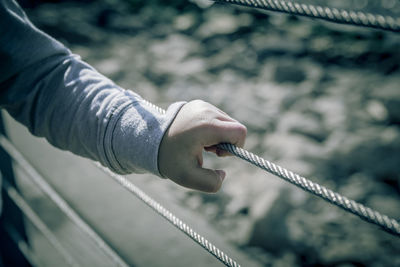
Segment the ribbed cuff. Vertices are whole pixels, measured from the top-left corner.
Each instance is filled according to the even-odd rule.
[[[150,172],[161,177],[158,167],[158,154],[161,141],[166,131],[185,102],[178,102],[171,105],[164,114],[159,113],[155,108],[148,105],[140,99],[135,98],[135,100],[120,106],[115,111],[113,117],[109,122],[105,136],[105,153],[108,166],[115,172],[121,174],[128,174],[134,172]]]

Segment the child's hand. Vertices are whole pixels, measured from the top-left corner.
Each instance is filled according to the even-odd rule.
[[[207,192],[217,192],[221,186],[226,174],[223,170],[213,170],[202,168],[203,162],[202,153],[204,149],[215,153],[219,156],[226,156],[231,154],[215,147],[220,143],[230,143],[243,148],[247,131],[245,126],[236,121],[214,106],[208,103],[199,100],[195,100],[184,105],[167,131],[161,143],[159,153],[159,170],[162,175],[183,186],[194,189]]]

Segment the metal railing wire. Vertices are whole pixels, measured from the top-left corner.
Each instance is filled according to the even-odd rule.
[[[211,1],[222,3],[233,4],[255,8],[266,10],[313,18],[316,18],[332,22],[351,25],[373,28],[395,32],[400,32],[400,18],[395,18],[391,16],[378,15],[361,11],[350,10],[334,8],[309,4],[299,3],[294,1],[280,0],[213,0]]]
[[[86,224],[50,186],[37,172],[24,157],[7,138],[0,134],[0,144],[12,158],[16,163],[20,165],[23,169],[32,179],[75,224],[86,234],[94,240],[96,245],[104,251],[113,261],[118,266],[128,266],[90,227]],[[238,263],[221,250],[219,249],[209,241],[165,208],[124,177],[116,174],[98,164],[94,164],[99,168],[106,173],[126,189],[154,210],[177,228],[188,236],[225,265],[231,267],[241,267]],[[157,112],[163,112],[163,110],[157,107]]]
[[[305,191],[315,195],[330,203],[339,207],[353,214],[370,223],[377,225],[390,234],[400,237],[400,222],[390,217],[354,201],[320,185],[280,166],[258,156],[246,150],[227,143],[218,144],[218,148],[225,150],[242,159],[298,187]],[[159,112],[164,113],[166,111],[146,100],[142,100],[145,104],[152,107]]]
[[[39,263],[40,262],[37,258],[36,256],[31,249],[28,243],[24,240],[20,234],[15,228],[14,226],[7,222],[3,222],[2,225],[4,229],[7,233],[11,240],[18,248],[27,261],[33,266],[40,266]]]
[[[297,186],[302,189],[319,197],[357,216],[366,221],[377,225],[390,234],[400,236],[400,225],[398,221],[380,213],[309,180],[299,175],[234,145],[225,143],[217,146],[246,161]],[[360,11],[332,8],[281,0],[212,0],[216,2],[233,4],[302,16],[321,19],[333,22],[380,29],[395,32],[400,32],[400,19],[389,16],[377,15]],[[4,136],[0,135],[0,144],[31,178],[39,187],[85,234],[89,236],[100,249],[118,266],[128,266],[79,216],[50,186],[37,172],[14,146]],[[238,267],[241,266],[224,253],[165,208],[142,191],[124,177],[113,173],[96,163],[99,168],[149,206],[164,218],[184,233],[227,266]],[[2,186],[7,194],[25,215],[56,249],[63,257],[70,266],[79,266],[73,258],[25,201],[22,197],[7,181],[3,181]],[[166,111],[145,100],[146,104],[153,106],[160,114]],[[18,236],[9,229],[14,242],[18,242]],[[20,244],[22,250],[29,254],[24,245]]]
[[[238,263],[221,250],[219,249],[205,238],[196,232],[189,226],[171,212],[145,193],[126,178],[120,175],[115,174],[108,169],[97,163],[95,165],[106,173],[117,182],[126,189],[133,194],[165,219],[178,229],[185,234],[211,254],[224,264],[230,267],[241,267]]]
[[[21,168],[31,179],[57,206],[78,228],[81,231],[88,236],[101,251],[112,261],[115,266],[125,267],[129,266],[92,228],[86,223],[46,181],[25,158],[9,140],[1,134],[0,136],[0,146],[10,155],[14,162],[20,166]]]
[[[398,221],[380,213],[372,209],[345,197],[284,168],[243,149],[230,144],[224,143],[218,145],[219,148],[225,150],[242,159],[260,168],[285,180],[308,192],[313,194],[347,211],[356,215],[367,222],[377,225],[387,232],[400,237],[400,225]],[[96,166],[106,173],[126,189],[137,197],[177,228],[188,236],[220,261],[227,266],[236,267],[240,266],[237,262],[223,252],[206,239],[197,233],[190,227],[128,180],[124,177],[111,172],[97,163]],[[21,165],[26,172],[57,205],[87,234],[94,240],[97,245],[101,248],[116,262],[118,266],[126,266],[116,253],[110,249],[100,237],[70,208],[62,198],[57,195],[45,181],[36,171],[24,158],[20,152],[16,149],[9,140],[0,134],[0,145],[7,151],[14,161]],[[153,108],[160,113],[164,113],[166,111],[146,100],[142,100],[145,104]],[[7,190],[15,195],[14,191],[5,183]]]
[[[282,167],[260,157],[250,152],[227,143],[221,143],[218,147],[258,167],[291,183],[302,189],[319,197],[355,215],[368,222],[379,226],[385,231],[393,235],[400,237],[400,223],[396,220],[341,195]],[[105,172],[122,186],[141,200],[155,211],[211,254],[227,266],[234,267],[239,267],[240,265],[202,236],[197,233],[189,226],[149,196],[123,176],[114,173],[97,163],[96,166]],[[21,154],[6,137],[0,134],[0,145],[6,150],[16,163],[21,165],[26,172],[33,180],[82,230],[92,238],[99,247],[103,249],[106,254],[111,257],[118,266],[128,266],[119,257],[115,252],[111,250],[108,246],[66,203],[47,183],[25,159]],[[164,113],[166,111],[146,100],[142,100],[145,104],[153,108],[158,112]],[[3,185],[13,197],[16,191],[6,183]],[[75,266],[74,262],[70,261],[71,265]]]
[[[390,234],[400,237],[400,225],[399,221],[363,205],[340,194],[307,179],[297,174],[282,167],[241,148],[239,148],[231,144],[226,143],[222,144],[219,144],[218,147],[229,152],[238,157],[272,174],[314,195],[319,197],[328,202],[341,208],[346,211],[351,213],[368,222],[377,225]]]
[[[2,183],[2,187],[9,197],[21,211],[24,215],[41,233],[50,243],[54,247],[56,251],[60,253],[67,264],[74,267],[80,266],[74,259],[57,238],[40,218],[32,209],[29,205],[17,191],[17,190],[8,183],[6,179],[3,179]]]

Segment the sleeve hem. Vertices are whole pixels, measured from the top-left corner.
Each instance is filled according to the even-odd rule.
[[[158,139],[157,148],[157,154],[155,158],[156,160],[156,167],[157,173],[155,174],[161,178],[166,179],[168,179],[166,177],[161,174],[159,167],[159,155],[161,143],[165,135],[165,134],[175,119],[177,115],[181,109],[186,103],[187,102],[176,102],[169,107],[166,113],[166,120],[164,123],[163,131],[160,138]]]
[[[147,104],[139,96],[129,96],[129,92],[124,93],[126,97],[122,104],[119,100],[119,105],[115,105],[106,123],[103,136],[100,140],[104,163],[107,166],[113,171],[120,174],[124,174],[150,172],[161,177],[158,167],[158,153],[162,138],[182,106],[185,102],[178,102],[171,105],[165,114],[159,112],[159,110]]]

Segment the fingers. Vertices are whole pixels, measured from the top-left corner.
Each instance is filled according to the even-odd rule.
[[[229,152],[225,150],[218,147],[218,145],[214,145],[212,146],[203,148],[206,150],[206,151],[214,153],[219,157],[231,156],[233,155]]]
[[[203,136],[203,141],[205,146],[209,146],[224,142],[230,143],[234,144],[238,146],[243,146],[245,141],[246,133],[247,135],[247,130],[245,126],[237,122],[223,121],[217,119],[213,119],[209,124],[205,126],[203,132],[198,133]]]
[[[210,193],[214,193],[218,191],[221,187],[226,174],[223,170],[214,170],[203,168],[202,167],[203,162],[201,149],[196,153],[183,153],[176,157],[169,157],[169,161],[163,162],[168,166],[173,166],[173,168],[166,168],[168,171],[168,173],[163,173],[164,176],[167,177],[176,183],[180,185],[188,188],[205,192]]]
[[[230,153],[224,150],[217,148],[216,144],[223,143],[230,143],[240,147],[244,146],[247,130],[245,126],[236,121],[223,121],[214,119],[206,128],[201,134],[203,139],[203,145],[206,151],[212,152],[220,156],[224,156],[231,155]]]
[[[215,170],[204,168],[202,167],[203,161],[202,157],[202,153],[200,150],[198,156],[195,156],[196,160],[194,161],[189,157],[187,157],[181,161],[182,164],[181,169],[185,171],[181,175],[180,184],[184,186],[192,189],[210,193],[214,193],[218,191],[221,187],[224,179],[226,175],[225,171],[221,170]]]
[[[231,154],[217,147],[219,143],[230,143],[240,147],[244,146],[247,131],[246,127],[235,120],[222,111],[212,105],[202,101],[196,101],[192,101],[183,106],[164,135],[159,148],[159,168],[160,174],[183,186],[193,189],[205,192],[216,192],[220,189],[226,174],[221,170],[214,170],[202,168],[203,161],[202,154],[203,149],[215,153],[219,156],[226,156]]]

